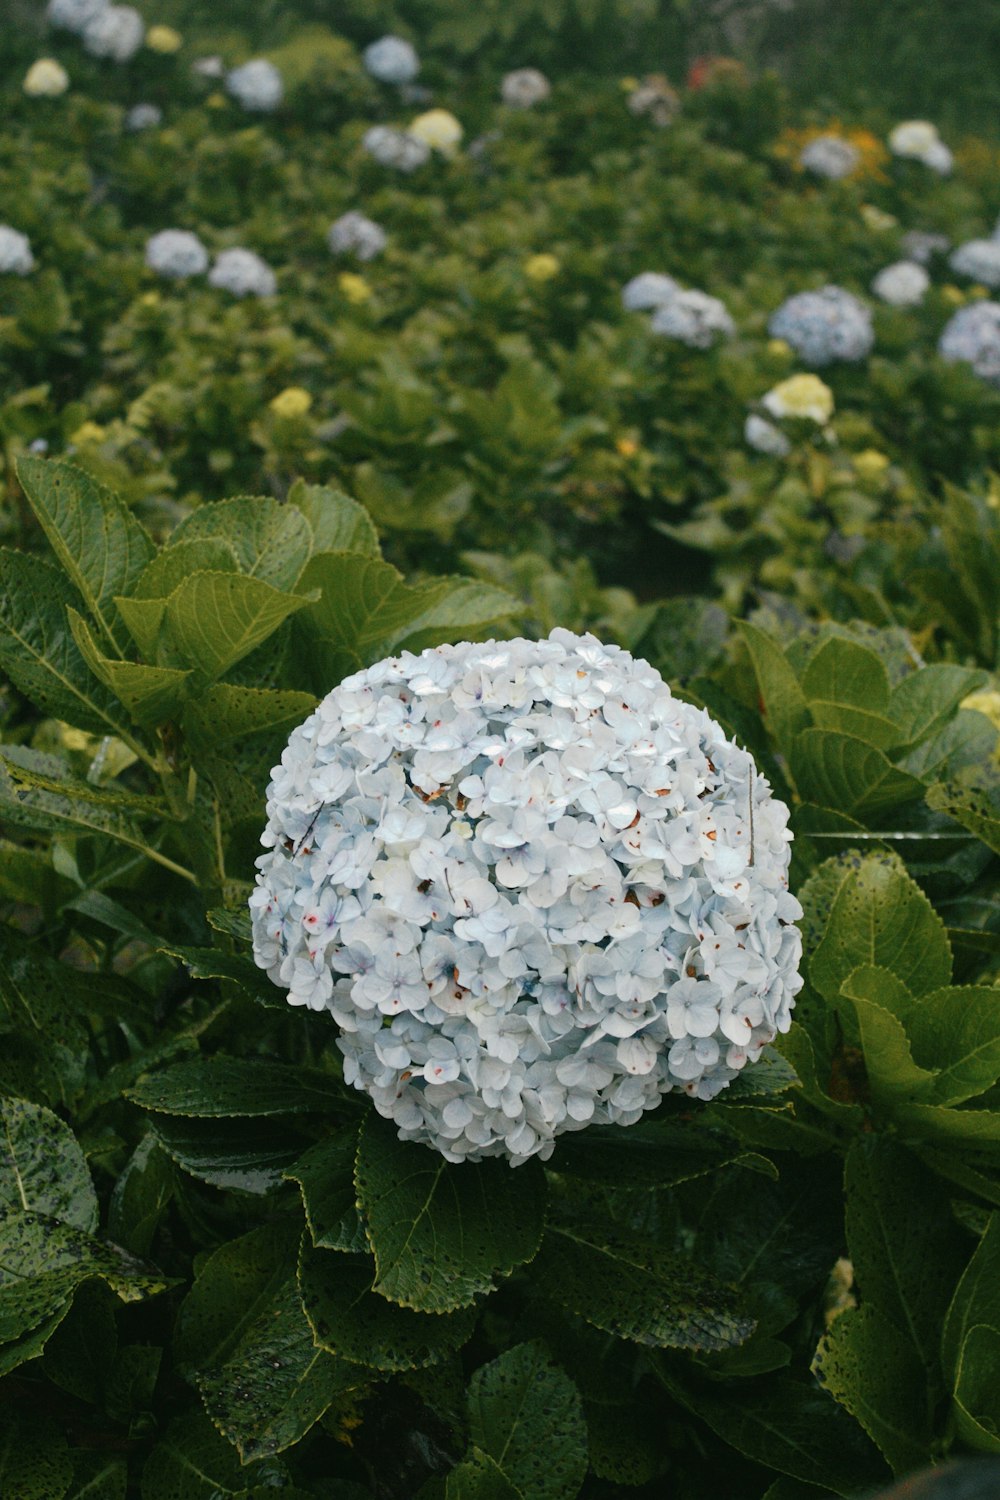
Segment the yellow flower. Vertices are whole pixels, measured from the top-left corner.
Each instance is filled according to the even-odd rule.
[[[88,419],[70,436],[70,442],[78,446],[102,442],[106,435],[106,428]]]
[[[990,292],[988,288],[980,284],[975,284],[969,289],[968,294],[970,299],[980,300],[990,297]]]
[[[853,456],[852,462],[854,469],[863,479],[874,480],[881,476],[889,466],[890,460],[886,455],[875,449],[869,448]]]
[[[463,127],[455,116],[449,111],[439,108],[434,108],[420,115],[413,120],[408,128],[409,134],[415,137],[429,147],[449,156],[454,154],[463,136]]]
[[[888,154],[882,142],[869,131],[864,129],[843,127],[837,119],[824,126],[814,126],[801,129],[785,129],[774,148],[775,155],[797,163],[804,148],[813,140],[821,136],[837,136],[853,147],[859,156],[859,164],[850,175],[851,179],[870,178],[881,181],[888,180],[881,167],[888,161]]]
[[[957,306],[963,304],[965,300],[963,292],[957,287],[951,284],[946,284],[941,289],[941,294],[944,300],[953,305]]]
[[[151,26],[145,37],[146,44],[150,49],[163,54],[169,54],[178,51],[182,45],[183,40],[181,34],[171,27],[161,24]]]
[[[780,418],[793,418],[808,419],[820,424],[827,422],[834,412],[834,397],[828,386],[814,374],[798,374],[779,383],[762,398],[762,404],[769,413]]]
[[[622,457],[629,458],[634,456],[638,451],[638,444],[633,438],[623,437],[616,441],[616,450]]]
[[[161,295],[158,289],[152,289],[142,294],[139,298],[139,304],[144,307],[151,308],[158,306],[161,300]]]
[[[218,92],[214,92],[207,97],[205,101],[206,107],[214,109],[218,109],[225,108],[228,102],[224,94]]]
[[[635,76],[623,77],[620,81],[620,87],[626,92],[632,92],[639,87],[639,81]]]
[[[547,281],[558,275],[561,268],[559,260],[550,253],[539,253],[529,257],[524,263],[523,267],[524,273],[530,280],[540,283]]]
[[[890,213],[885,212],[868,203],[860,205],[860,214],[866,226],[874,232],[880,232],[887,231],[898,226],[898,219]]]
[[[312,395],[302,387],[289,387],[278,394],[269,403],[271,409],[279,418],[292,419],[304,416],[312,406]]]
[[[66,71],[58,61],[48,57],[39,59],[32,64],[24,78],[22,87],[25,93],[31,97],[56,97],[65,92],[69,84],[69,78]]]
[[[977,711],[990,720],[1000,730],[1000,691],[994,690],[985,690],[973,694],[965,698],[960,704],[961,709]]]
[[[338,286],[341,292],[348,301],[355,305],[365,303],[372,295],[372,289],[363,276],[346,270],[338,276]]]
[[[777,358],[788,358],[792,353],[791,347],[784,339],[778,338],[770,338],[767,343],[767,351],[770,356]]]

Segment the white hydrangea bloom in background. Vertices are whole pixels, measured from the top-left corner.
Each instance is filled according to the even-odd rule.
[[[949,175],[953,169],[954,163],[953,153],[943,141],[936,141],[928,150],[922,158],[924,164],[940,175],[945,176]]]
[[[979,377],[993,385],[1000,387],[1000,303],[989,301],[979,301],[962,308],[956,312],[946,325],[939,340],[938,351],[947,361],[968,363]]]
[[[791,444],[788,438],[772,423],[752,412],[746,418],[744,428],[744,438],[748,445],[756,451],[773,457],[786,457],[791,451]]]
[[[681,289],[679,283],[667,274],[648,271],[640,273],[634,277],[623,287],[621,295],[623,307],[627,310],[634,311],[658,308],[673,299]]]
[[[367,1093],[404,1138],[432,1145],[451,1161],[503,1155],[514,1164],[551,1153],[556,1136],[594,1122],[632,1124],[671,1090],[710,1100],[788,1026],[799,981],[801,907],[788,891],[788,813],[743,751],[705,713],[674,698],[656,670],[617,647],[557,629],[547,640],[468,643],[394,657],[348,677],[291,736],[268,789],[268,819],[251,906],[255,959],[294,1004],[330,1012],[339,1024],[345,1079]]]
[[[941,139],[937,127],[929,121],[915,120],[900,123],[890,133],[888,140],[890,151],[898,157],[922,162],[940,174],[946,175],[951,171],[953,163],[952,153]]]
[[[837,361],[855,361],[865,358],[873,347],[874,339],[870,310],[856,297],[838,286],[828,285],[816,291],[803,292],[787,299],[769,320],[768,331],[771,337],[784,339],[808,365],[822,366]]]
[[[239,298],[248,296],[269,297],[275,293],[277,284],[275,273],[266,262],[253,251],[240,247],[234,247],[221,252],[217,257],[208,277],[209,285],[227,291]]]
[[[799,162],[802,167],[819,177],[835,180],[847,177],[859,167],[861,155],[852,144],[835,135],[822,135],[809,142],[800,153]]]
[[[154,271],[163,276],[180,279],[203,273],[207,269],[209,261],[208,252],[197,236],[192,232],[174,229],[166,229],[152,236],[146,243],[145,254],[146,264]]]
[[[0,224],[0,274],[14,274],[23,276],[28,274],[34,269],[35,263],[28,236],[8,225]]]
[[[891,264],[877,273],[871,284],[872,291],[884,301],[894,306],[915,306],[922,302],[930,285],[930,277],[922,266],[912,261],[904,260]]]
[[[333,254],[354,254],[360,261],[368,261],[382,253],[387,243],[387,236],[383,228],[358,210],[349,210],[332,223],[327,234],[327,244]]]
[[[33,63],[24,77],[22,86],[24,93],[30,97],[57,97],[65,93],[69,85],[69,77],[65,69],[57,60],[50,58],[40,58]]]
[[[80,35],[89,22],[109,7],[109,0],[49,0],[46,10],[46,18],[51,25]]]
[[[658,306],[651,320],[650,327],[653,332],[679,341],[690,347],[707,350],[717,339],[731,336],[735,331],[735,325],[724,304],[718,299],[700,290],[680,290],[669,300]]]
[[[401,171],[410,172],[425,164],[430,158],[431,148],[423,141],[405,131],[382,125],[377,125],[370,128],[362,138],[362,146],[382,165],[389,166]]]
[[[540,70],[530,67],[525,67],[508,72],[501,81],[501,96],[504,103],[510,107],[519,108],[530,108],[548,98],[551,92],[551,86],[548,79]]]
[[[901,246],[909,260],[923,264],[927,264],[935,254],[942,254],[949,250],[950,242],[947,236],[936,232],[912,230],[902,235]]]
[[[951,253],[948,263],[954,272],[989,286],[1000,286],[1000,240],[993,238],[988,239],[975,239],[962,244]]]
[[[136,132],[158,127],[162,123],[163,115],[159,106],[151,103],[138,103],[127,112],[124,122],[127,131]]]
[[[366,47],[362,54],[362,61],[368,73],[379,81],[390,84],[404,84],[412,81],[420,71],[420,62],[417,52],[410,42],[393,35],[386,35]]]
[[[201,57],[193,61],[191,65],[193,73],[205,78],[214,79],[224,77],[225,67],[221,56],[213,54]]]
[[[145,36],[145,23],[137,10],[128,5],[111,5],[102,9],[87,22],[82,33],[83,46],[91,55],[121,63],[129,61],[141,47]]]
[[[266,58],[255,58],[228,73],[225,82],[226,91],[246,110],[261,113],[271,112],[279,106],[284,96],[283,82],[279,70]]]

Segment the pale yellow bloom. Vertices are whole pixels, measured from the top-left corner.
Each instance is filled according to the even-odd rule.
[[[48,57],[38,59],[32,64],[24,78],[22,87],[25,93],[31,97],[55,97],[64,93],[70,84],[67,72],[57,60]]]
[[[829,1279],[824,1298],[824,1325],[829,1329],[838,1316],[849,1309],[856,1308],[858,1304],[854,1289],[854,1275],[853,1264],[849,1259],[842,1257],[836,1262]]]
[[[269,404],[272,411],[279,417],[287,419],[294,419],[305,415],[309,410],[312,404],[312,395],[302,387],[289,387],[284,390],[274,397]]]
[[[102,442],[106,435],[106,428],[88,419],[70,436],[70,442],[78,446]]]
[[[984,690],[966,697],[959,706],[964,709],[977,711],[992,722],[1000,730],[1000,691],[994,690]]]
[[[338,286],[341,292],[348,301],[356,305],[361,304],[369,300],[372,294],[372,289],[363,276],[353,272],[345,271],[338,276]]]
[[[183,39],[180,33],[170,26],[159,24],[151,27],[145,36],[146,46],[155,51],[164,54],[169,54],[178,51],[182,45]]]
[[[228,102],[224,94],[218,92],[214,92],[207,97],[205,101],[206,107],[214,109],[226,108]]]
[[[913,120],[900,123],[892,130],[888,138],[890,148],[895,155],[920,160],[940,142],[938,128],[931,122],[920,120]]]
[[[777,358],[788,358],[792,353],[791,347],[784,339],[778,338],[770,338],[767,343],[767,351],[770,356]]]
[[[634,456],[638,451],[638,443],[634,439],[627,437],[622,437],[617,440],[615,445],[618,453],[622,456],[628,458]]]
[[[449,111],[439,108],[434,108],[416,117],[408,128],[408,133],[422,142],[427,146],[449,156],[455,153],[463,137],[463,127],[456,117]]]
[[[980,284],[975,284],[969,290],[968,295],[970,299],[979,300],[989,298],[991,294],[988,288]]]
[[[823,381],[813,374],[798,374],[781,382],[770,390],[762,399],[762,404],[769,413],[780,418],[793,418],[808,419],[820,424],[827,422],[834,412],[834,394]]]
[[[963,304],[965,300],[963,292],[957,287],[951,284],[946,284],[941,289],[941,294],[944,300],[953,305],[957,306]]]
[[[874,480],[881,476],[890,464],[890,460],[886,455],[875,449],[870,448],[860,452],[853,457],[852,462],[854,469],[863,479]]]
[[[861,217],[868,228],[875,232],[882,232],[897,227],[899,221],[895,216],[879,209],[875,206],[870,204],[862,204],[860,208]]]
[[[161,300],[161,295],[158,289],[152,289],[142,294],[138,299],[141,306],[150,308],[158,306]]]
[[[530,256],[524,263],[523,269],[525,274],[530,280],[541,283],[549,280],[558,275],[561,265],[557,257],[550,253],[543,252]]]

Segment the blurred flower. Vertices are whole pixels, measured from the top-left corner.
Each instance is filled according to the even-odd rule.
[[[926,265],[935,254],[945,253],[951,247],[948,237],[939,233],[917,230],[910,230],[902,236],[901,245],[908,259]]]
[[[993,385],[1000,386],[1000,302],[981,301],[962,308],[953,315],[942,332],[938,346],[939,353],[945,360],[968,363],[978,376]]]
[[[551,85],[545,75],[536,68],[527,67],[507,72],[501,82],[501,96],[504,103],[510,107],[519,108],[530,108],[548,98],[551,92]]]
[[[528,257],[523,266],[525,276],[530,280],[540,283],[547,281],[558,275],[562,265],[554,254],[542,252]]]
[[[69,77],[66,71],[58,61],[47,57],[36,60],[29,69],[23,81],[23,90],[29,97],[56,97],[64,93],[69,85]]]
[[[961,289],[951,284],[945,284],[941,289],[941,295],[944,300],[956,306],[964,305],[965,299],[965,295]]]
[[[959,274],[992,287],[1000,284],[1000,240],[992,239],[975,239],[958,246],[949,257],[948,263],[952,270]]]
[[[895,156],[906,159],[917,160],[930,167],[941,175],[947,175],[953,167],[953,155],[941,140],[936,126],[927,121],[914,120],[900,123],[890,133],[888,140],[890,149]]]
[[[409,135],[429,147],[447,156],[454,155],[461,141],[464,132],[461,124],[453,114],[443,108],[434,108],[416,117],[408,128]]]
[[[221,252],[217,257],[208,278],[209,285],[229,292],[240,299],[247,296],[270,297],[276,292],[276,278],[274,272],[261,257],[246,248],[234,247]]]
[[[46,10],[46,17],[51,25],[78,34],[82,33],[89,21],[108,8],[109,0],[49,0]]]
[[[860,153],[851,143],[832,133],[815,137],[804,146],[799,156],[799,165],[819,177],[835,180],[847,177],[857,172],[861,164]]]
[[[639,449],[639,444],[635,439],[628,437],[621,437],[616,440],[615,446],[616,450],[622,457],[629,458],[634,457]]]
[[[883,145],[869,130],[844,127],[839,120],[833,120],[823,127],[785,128],[773,149],[776,156],[825,176],[884,179],[882,168],[888,157]],[[834,167],[848,163],[848,153],[853,153],[853,163],[848,171],[824,172],[818,169],[825,164]],[[817,142],[825,143],[817,148],[815,155],[812,150]]]
[[[691,64],[686,79],[686,86],[694,92],[708,86],[727,83],[731,85],[744,86],[750,81],[745,67],[738,59],[717,55],[702,55],[695,58]]]
[[[205,107],[215,110],[221,109],[226,107],[228,102],[224,94],[218,92],[214,92],[205,99]]]
[[[196,235],[188,231],[172,229],[157,232],[147,241],[145,251],[146,264],[157,273],[164,276],[179,279],[203,273],[208,268],[209,258],[207,250]]]
[[[180,33],[170,26],[159,24],[151,27],[146,36],[146,46],[152,50],[164,54],[170,54],[179,50],[183,43],[183,39]]]
[[[663,273],[645,271],[631,278],[622,289],[621,297],[623,306],[626,310],[644,310],[656,308],[671,300],[680,290],[680,285],[671,277]]]
[[[853,455],[851,462],[858,475],[867,481],[874,481],[881,477],[890,465],[890,459],[883,453],[875,449],[870,448]]]
[[[390,84],[404,84],[413,80],[421,69],[418,55],[411,43],[402,38],[392,35],[386,35],[366,47],[362,54],[362,61],[368,73],[379,81]]]
[[[337,279],[338,287],[346,299],[352,304],[359,305],[369,300],[372,295],[371,287],[364,277],[356,273],[345,271],[340,273]]]
[[[811,374],[797,374],[781,382],[766,393],[761,402],[767,411],[780,418],[794,418],[811,420],[821,425],[830,420],[834,410],[834,399],[832,391],[819,377]]]
[[[225,86],[228,93],[246,110],[261,113],[271,112],[279,106],[284,96],[284,88],[280,71],[266,58],[254,58],[227,74]]]
[[[656,126],[663,128],[669,125],[680,112],[681,104],[680,98],[665,76],[660,74],[651,74],[642,79],[629,93],[626,105],[632,114],[639,117],[648,116]]]
[[[28,237],[10,226],[0,223],[0,274],[15,274],[23,276],[31,272],[35,265]]]
[[[363,148],[382,165],[389,166],[408,173],[414,171],[429,160],[430,148],[427,143],[409,133],[385,125],[376,125],[367,130],[362,139]]]
[[[381,254],[387,243],[387,236],[383,228],[358,210],[349,210],[332,223],[327,234],[327,244],[334,254],[354,253],[360,261],[368,261]]]
[[[786,300],[769,320],[768,329],[772,336],[784,338],[807,364],[822,366],[837,361],[858,361],[870,353],[874,340],[870,310],[860,300],[845,290],[832,284],[818,290],[800,293]]]
[[[279,417],[285,419],[294,419],[304,416],[311,409],[313,397],[305,388],[297,387],[288,387],[272,398],[269,404],[271,410]]]
[[[744,438],[748,445],[757,451],[770,456],[785,457],[791,452],[791,444],[786,436],[769,421],[752,412],[746,418],[744,428]]]
[[[131,132],[135,132],[158,127],[162,121],[162,111],[157,105],[150,103],[138,103],[127,112],[124,122],[125,129]]]
[[[767,342],[767,352],[771,357],[786,359],[794,353],[791,346],[785,339],[772,337]]]
[[[200,76],[208,78],[219,78],[224,75],[225,69],[222,58],[218,55],[209,55],[196,59],[192,64],[192,71]]]
[[[109,59],[120,63],[129,61],[142,45],[145,33],[145,23],[137,10],[128,5],[110,5],[96,13],[83,29],[82,38],[85,49],[94,56]]]
[[[718,338],[728,337],[735,333],[735,325],[724,304],[718,299],[701,290],[679,290],[674,297],[657,308],[649,325],[653,332],[676,340],[690,347],[707,350]]]
[[[863,203],[859,210],[861,217],[867,228],[876,233],[886,232],[898,226],[898,221],[895,216],[882,210],[871,204]]]
[[[894,306],[915,306],[922,302],[930,285],[930,277],[923,267],[913,261],[900,261],[887,266],[877,273],[871,284],[872,291],[884,301]]]

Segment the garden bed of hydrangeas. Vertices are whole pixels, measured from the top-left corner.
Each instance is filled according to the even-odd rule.
[[[23,3],[0,41],[0,1491],[19,1500],[610,1500],[614,1497],[852,1500],[946,1457],[1000,1452],[1000,607],[1000,142],[954,124],[798,100],[776,74],[747,60],[684,52],[685,7],[624,7],[623,37],[663,41],[631,75],[572,66],[574,36],[592,57],[596,9],[464,8],[435,1],[424,33],[409,15],[345,13],[343,36],[306,0],[238,22],[193,4]]]

